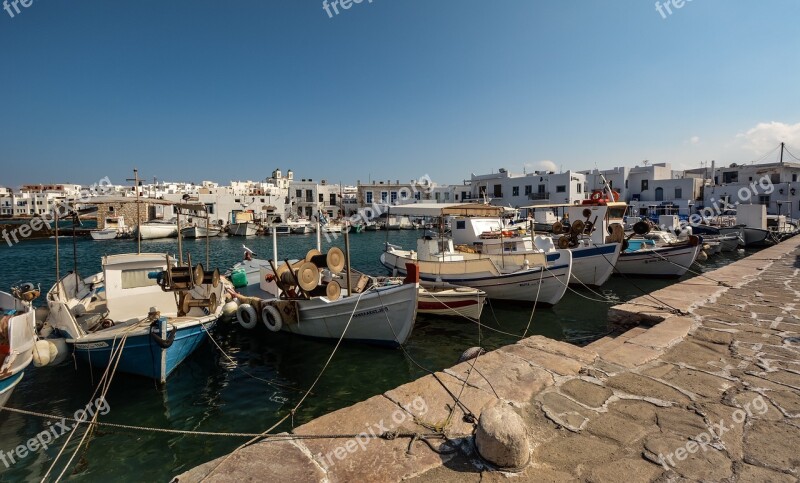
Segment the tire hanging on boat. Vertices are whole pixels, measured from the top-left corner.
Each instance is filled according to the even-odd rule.
[[[264,304],[262,308],[261,316],[266,328],[273,332],[278,332],[281,330],[283,322],[282,317],[278,309],[273,306],[268,304]]]
[[[253,329],[257,324],[258,318],[255,310],[252,305],[248,304],[240,304],[237,310],[237,318],[241,326],[247,329]]]

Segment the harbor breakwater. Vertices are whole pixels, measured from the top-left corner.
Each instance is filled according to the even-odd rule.
[[[483,409],[501,401],[523,418],[523,430],[530,445],[529,463],[515,470],[527,481],[598,481],[678,479],[691,480],[798,481],[800,461],[800,351],[800,239],[794,238],[724,267],[613,307],[608,314],[611,325],[629,329],[581,347],[539,336],[530,337],[421,378],[277,435],[270,435],[175,477],[177,482],[261,480],[330,481],[480,481],[488,472],[499,471],[476,452],[473,436]]]

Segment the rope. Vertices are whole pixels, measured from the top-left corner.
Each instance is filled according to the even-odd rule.
[[[293,417],[297,410],[311,392],[321,378],[337,351],[347,331],[360,302],[362,296],[370,291],[374,290],[374,286],[369,289],[364,291],[359,294],[352,312],[344,329],[328,359],[315,380],[297,404],[283,417],[269,428],[259,435],[254,437],[241,445],[227,455],[208,472],[200,481],[204,481],[210,477],[226,462],[227,462],[234,453],[260,440],[290,417]]]
[[[607,258],[605,254],[601,252],[601,255],[607,263],[613,267],[613,270],[624,278],[635,288],[639,291],[646,297],[653,299],[657,303],[661,306],[651,306],[644,304],[633,302],[625,302],[632,305],[637,305],[662,309],[665,307],[669,308],[671,313],[678,315],[688,315],[679,309],[667,303],[660,300],[649,292],[647,292],[636,284],[626,275],[622,272]],[[593,246],[597,247],[596,243],[592,242]]]
[[[729,288],[734,288],[725,282],[719,281],[705,275],[700,272],[696,272],[687,267],[670,260],[666,258],[655,250],[649,251],[651,255],[656,255],[666,262],[684,269],[693,274],[712,281],[722,286]],[[696,259],[692,262],[694,264],[698,263]]]

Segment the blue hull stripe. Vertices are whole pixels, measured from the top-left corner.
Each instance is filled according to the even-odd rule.
[[[7,378],[0,380],[0,394],[4,393],[11,388],[21,380],[25,372],[21,371]]]

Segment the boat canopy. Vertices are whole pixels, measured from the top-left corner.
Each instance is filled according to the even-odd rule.
[[[563,204],[542,204],[519,207],[522,209],[533,210],[540,209],[567,208],[577,206],[585,206],[580,204]],[[616,207],[626,207],[628,206],[626,202],[607,202],[602,204],[611,208]]]
[[[418,216],[438,217],[441,216],[463,216],[467,217],[484,216],[502,216],[503,214],[515,212],[515,209],[506,207],[477,203],[468,203],[464,204],[454,203],[419,203],[413,204],[394,206],[390,206],[389,213],[393,215]]]

